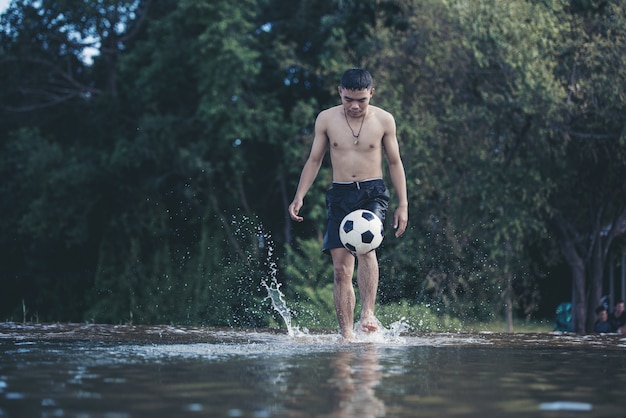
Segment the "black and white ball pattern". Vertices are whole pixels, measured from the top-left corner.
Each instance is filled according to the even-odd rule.
[[[359,254],[364,254],[378,248],[382,242],[383,238],[383,224],[379,217],[369,210],[358,209],[345,216],[340,225],[340,239],[345,248],[354,253]]]

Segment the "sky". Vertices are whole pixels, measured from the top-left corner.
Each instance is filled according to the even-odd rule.
[[[93,61],[93,57],[99,54],[99,50],[92,48],[85,48],[82,54],[82,58],[86,63],[91,64]],[[11,1],[12,0],[0,0],[0,14],[4,13]]]

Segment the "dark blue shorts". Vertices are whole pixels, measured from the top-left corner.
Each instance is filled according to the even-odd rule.
[[[339,227],[344,217],[349,213],[358,209],[366,209],[371,211],[377,215],[384,224],[386,212],[389,206],[390,197],[390,193],[382,179],[374,179],[360,182],[346,183],[339,183],[333,182],[332,187],[326,192],[327,216],[327,224],[322,251],[328,254],[332,248],[343,248],[339,235]]]

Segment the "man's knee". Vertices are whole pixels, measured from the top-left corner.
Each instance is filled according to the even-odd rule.
[[[353,272],[353,268],[350,268],[344,264],[339,265],[334,265],[334,281],[343,283],[352,281]]]
[[[348,252],[344,250],[340,250],[332,252],[333,258],[334,278],[336,282],[342,282],[351,281],[354,270],[354,257]]]
[[[377,262],[377,258],[375,250],[357,256],[358,260],[358,262],[363,263],[365,262],[370,263],[374,262],[373,263]]]

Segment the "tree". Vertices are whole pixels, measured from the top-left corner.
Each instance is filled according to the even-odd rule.
[[[396,115],[409,188],[412,224],[402,241],[386,240],[381,251],[381,301],[396,302],[406,298],[432,304],[444,311],[480,318],[489,318],[503,301],[511,307],[523,295],[531,295],[524,308],[536,305],[533,279],[528,279],[527,247],[538,240],[546,230],[541,218],[547,211],[551,183],[545,184],[541,176],[545,135],[549,131],[544,116],[556,112],[552,104],[562,91],[553,74],[555,51],[561,33],[558,14],[544,5],[525,2],[432,2],[344,2],[322,22],[332,22],[318,73],[338,75],[346,66],[355,65],[370,68],[377,82],[376,101]],[[360,22],[354,29],[350,22]]]
[[[3,296],[3,307],[9,312],[21,303],[43,320],[76,318],[85,308],[85,294],[91,283],[84,278],[93,274],[94,253],[92,243],[98,235],[102,198],[111,188],[100,152],[110,146],[109,135],[113,133],[115,126],[102,127],[98,122],[108,125],[110,110],[101,105],[107,89],[100,81],[96,66],[87,65],[82,54],[88,38],[95,36],[95,28],[124,26],[129,30],[135,22],[128,14],[121,16],[120,11],[128,11],[131,6],[124,2],[100,2],[97,8],[70,2],[80,10],[75,14],[66,8],[69,2],[48,2],[14,1],[1,18],[0,53],[2,75],[7,87],[1,94],[2,159],[3,185],[2,211],[9,214],[3,225],[3,235],[0,241],[3,257],[3,287],[10,289]],[[135,17],[140,15],[142,3],[132,2]],[[119,39],[111,30],[108,36]]]
[[[516,313],[530,317],[540,302],[537,286],[558,262],[557,244],[574,270],[578,331],[600,296],[607,252],[622,241],[624,218],[624,9],[619,2],[498,0],[324,1],[246,0],[242,2],[171,0],[77,2],[17,0],[1,19],[0,72],[7,88],[2,90],[0,184],[0,242],[3,315],[8,319],[24,308],[42,320],[76,320],[196,323],[215,325],[264,325],[270,315],[255,308],[264,298],[260,280],[277,273],[290,300],[298,300],[298,310],[327,312],[331,273],[318,252],[325,220],[324,191],[331,179],[328,167],[323,167],[306,203],[307,224],[292,224],[286,210],[308,152],[316,113],[336,102],[337,79],[348,66],[370,68],[377,84],[374,102],[394,113],[408,180],[411,217],[410,228],[401,240],[385,239],[381,252],[381,304],[428,304],[435,312],[482,320],[492,318],[504,308],[509,319]],[[270,250],[278,259],[278,271],[268,265]],[[84,54],[87,46],[98,50],[90,62]]]
[[[4,30],[2,60],[8,88],[2,97],[5,109],[14,112],[28,112],[68,103],[79,103],[101,94],[115,94],[117,90],[117,60],[123,49],[138,31],[152,0],[132,1],[74,2],[60,1],[14,1],[2,17]],[[94,67],[87,64],[90,51],[104,64]]]
[[[100,265],[108,268],[97,276],[95,299],[108,300],[110,288],[119,288],[129,295],[124,308],[134,310],[133,316],[143,322],[158,322],[175,317],[189,321],[210,321],[214,324],[232,324],[234,320],[253,326],[263,319],[248,310],[258,296],[259,276],[268,273],[262,267],[266,254],[256,241],[258,233],[255,228],[239,228],[239,224],[255,224],[273,190],[263,184],[277,172],[258,168],[257,163],[272,166],[280,138],[282,113],[269,93],[261,77],[262,60],[258,50],[262,32],[253,2],[239,2],[236,7],[224,2],[183,1],[168,13],[148,23],[144,33],[120,62],[121,101],[132,103],[130,114],[138,128],[117,139],[112,162],[121,179],[136,179],[122,189],[128,201],[121,212],[109,220]],[[122,254],[133,254],[138,261],[133,269],[128,269],[128,263],[111,263]],[[104,311],[99,303],[91,312],[95,315]],[[177,289],[172,303],[170,294],[162,289]],[[192,308],[179,304],[185,300]]]
[[[567,91],[561,123],[554,123],[554,137],[563,149],[563,158],[556,161],[551,175],[557,188],[551,199],[552,213],[551,224],[572,273],[573,291],[573,329],[579,333],[589,332],[594,322],[594,308],[600,304],[609,251],[615,239],[626,232],[626,186],[623,180],[626,175],[626,140],[624,127],[626,79],[623,70],[626,47],[626,10],[620,1],[605,1],[572,8],[568,42],[564,44],[559,74]]]
[[[31,310],[43,313],[40,319],[161,322],[206,321],[223,324],[235,317],[254,325],[264,316],[251,311],[259,276],[268,270],[261,268],[266,255],[257,242],[256,228],[238,230],[232,225],[258,223],[256,212],[277,212],[271,207],[264,207],[274,192],[264,183],[277,172],[254,167],[262,162],[272,166],[281,137],[282,112],[269,93],[262,100],[259,95],[270,90],[260,74],[263,62],[259,53],[259,22],[253,2],[241,3],[236,7],[223,3],[154,1],[123,8],[119,2],[94,5],[59,2],[23,2],[10,17],[20,24],[26,22],[36,27],[32,32],[51,59],[62,60],[69,45],[75,48],[68,54],[87,85],[100,86],[95,95],[46,103],[43,117],[34,122],[35,98],[21,109],[5,109],[3,123],[10,130],[22,125],[35,127],[14,135],[7,145],[1,168],[8,180],[3,188],[4,196],[20,195],[20,205],[11,211],[21,228],[16,236],[14,226],[7,224],[2,248],[17,247],[12,240],[30,244],[15,258],[32,260],[33,271],[27,271],[18,263],[6,263],[21,276],[39,276],[40,284],[27,293],[22,284],[13,296],[22,294]],[[46,39],[62,32],[68,38],[83,25],[89,29],[81,39],[108,25],[121,31],[103,31],[118,49],[113,62],[102,51],[91,66],[79,58],[80,46],[63,39],[54,50]],[[3,37],[3,56],[15,63],[27,62],[34,53],[27,39],[28,28],[15,27],[16,38]],[[46,69],[33,65],[25,75],[14,68],[10,74],[18,86],[40,80],[44,88],[52,88],[57,80],[46,76]],[[64,311],[53,311],[43,303],[45,292],[60,284],[74,290],[52,292],[82,304],[50,302]],[[22,185],[33,186],[29,195],[16,193]],[[23,109],[21,121],[5,115]],[[234,285],[252,270],[255,276]],[[27,103],[27,99],[15,94],[16,103]],[[32,14],[32,21],[19,19],[27,12]],[[136,31],[133,24],[145,12]],[[19,143],[35,144],[24,149]],[[118,21],[106,19],[117,15]]]
[[[546,232],[541,218],[547,211],[551,184],[543,181],[540,168],[544,164],[545,136],[549,130],[545,118],[556,111],[553,103],[562,91],[553,74],[555,53],[560,40],[559,13],[545,5],[531,2],[450,1],[443,4],[418,2],[405,4],[391,33],[379,27],[376,47],[386,53],[372,63],[385,78],[382,84],[394,86],[388,106],[397,107],[400,136],[405,144],[413,212],[422,216],[418,241],[408,247],[422,250],[423,286],[424,292],[452,309],[462,309],[464,299],[475,315],[491,316],[499,304],[518,305],[518,309],[536,306],[536,300],[521,300],[521,295],[534,295],[528,289],[534,287],[526,248]],[[415,263],[408,257],[396,271],[413,271]]]

